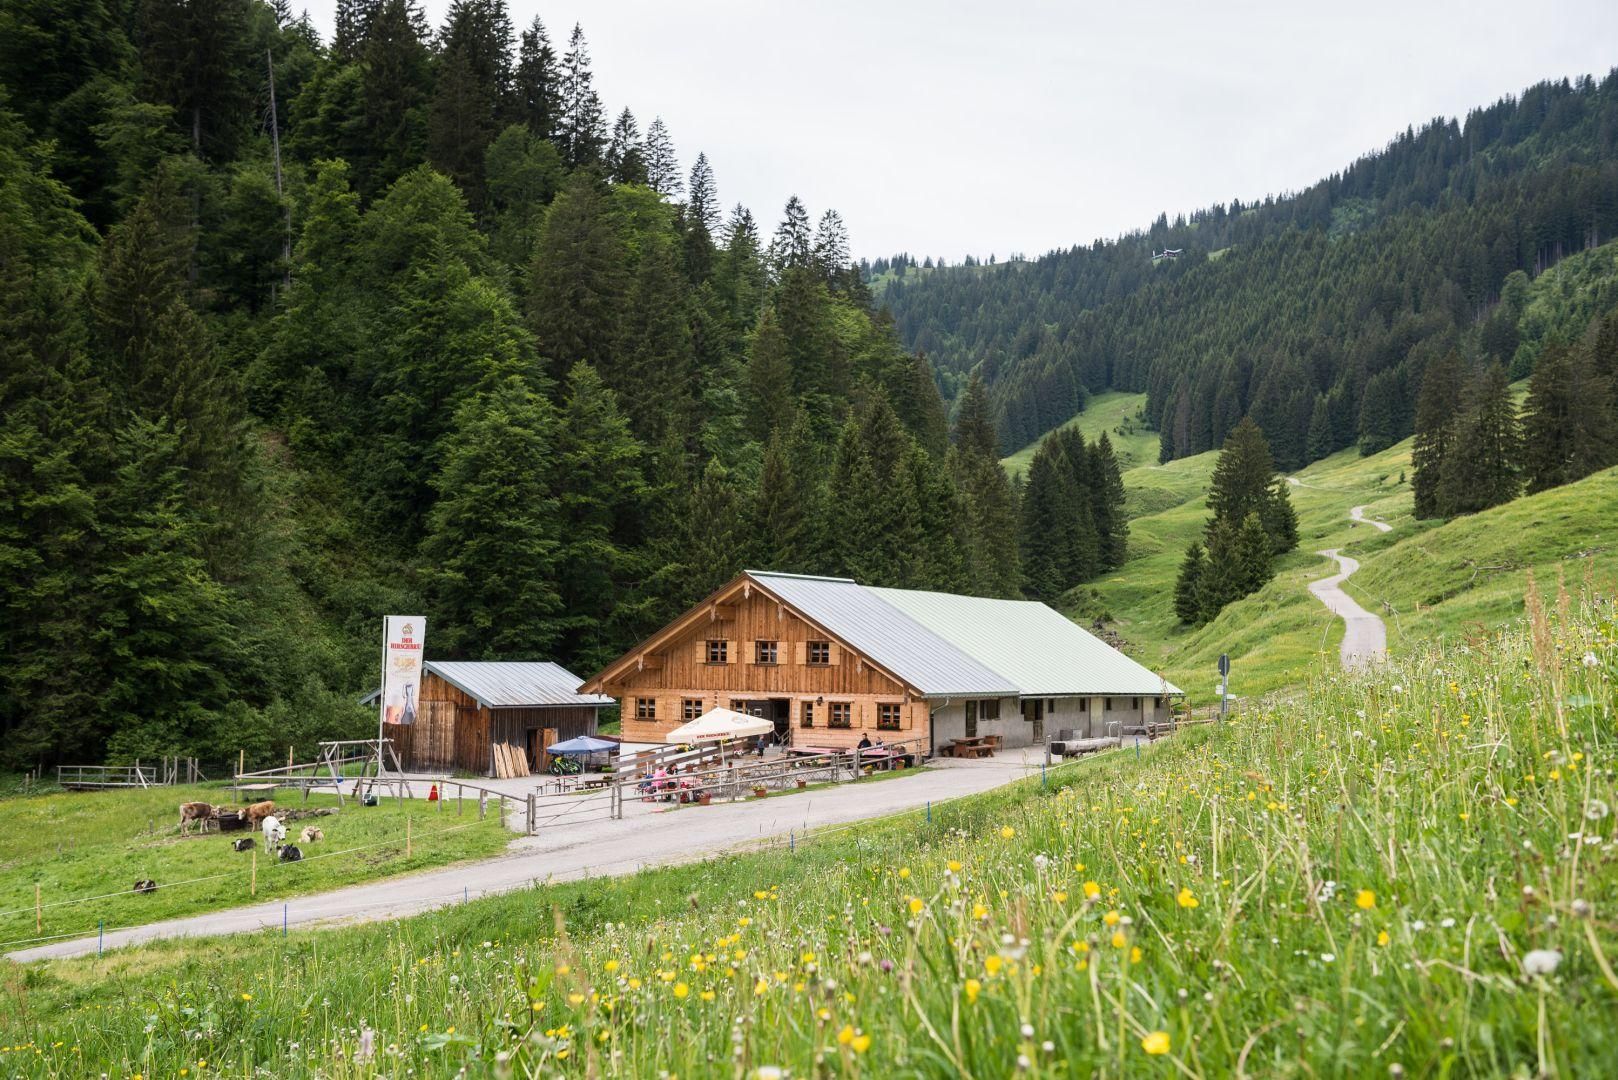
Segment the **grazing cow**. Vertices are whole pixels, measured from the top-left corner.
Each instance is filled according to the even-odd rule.
[[[273,800],[267,800],[249,805],[243,812],[247,818],[251,827],[256,827],[267,817],[272,815],[277,807]]]
[[[286,862],[293,862],[300,861],[303,857],[301,850],[297,846],[288,844],[280,848],[278,855],[281,861]]]
[[[270,815],[263,819],[261,826],[267,848],[279,848],[285,840],[286,834],[286,827],[276,816]]]
[[[200,822],[205,833],[210,821],[217,821],[220,809],[206,802],[184,802],[179,805],[180,817],[180,830],[182,835],[189,834],[191,823]]]
[[[148,893],[155,892],[158,887],[155,881],[150,879],[141,879],[134,882],[133,891],[137,893]]]
[[[324,838],[323,831],[315,826],[305,826],[301,832],[299,839],[300,843],[307,844],[322,841]]]
[[[250,850],[255,846],[255,839],[250,836],[236,838],[232,843],[233,850],[239,852]]]

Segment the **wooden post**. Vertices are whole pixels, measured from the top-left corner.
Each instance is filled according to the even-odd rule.
[[[250,885],[250,896],[256,896],[256,863],[257,847],[255,846],[252,850]]]
[[[292,767],[294,763],[294,747],[289,744],[287,766],[288,768]]]
[[[457,812],[458,816],[463,815],[464,811],[463,800],[464,786],[457,783]]]
[[[245,753],[244,749],[239,749],[238,766],[237,775],[239,776],[244,772]]]
[[[526,831],[528,835],[534,835],[536,831],[536,798],[535,793],[530,792],[527,797],[527,816]]]
[[[411,816],[407,810],[406,819],[406,855],[408,859],[411,855],[412,851]]]
[[[41,886],[37,881],[35,885],[36,901],[36,934],[42,933],[42,915]]]

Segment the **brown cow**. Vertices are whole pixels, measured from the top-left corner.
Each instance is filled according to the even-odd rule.
[[[251,828],[256,829],[265,817],[271,816],[275,812],[276,805],[273,800],[266,800],[249,806],[242,812],[249,822]]]
[[[206,802],[185,802],[180,805],[180,828],[182,835],[189,833],[191,823],[200,822],[205,833],[210,821],[217,821],[220,809]]]

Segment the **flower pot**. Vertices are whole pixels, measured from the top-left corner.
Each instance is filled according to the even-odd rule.
[[[704,806],[710,805],[711,801],[711,792],[704,791],[697,794],[697,800],[698,804]]]
[[[808,781],[803,778],[797,778],[796,784],[799,789],[805,789],[808,785]]]
[[[753,789],[755,797],[761,799],[767,796],[767,787],[759,786]]]

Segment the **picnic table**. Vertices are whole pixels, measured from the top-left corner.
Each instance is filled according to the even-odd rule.
[[[994,752],[998,736],[987,735],[969,738],[960,738],[952,740],[950,747],[951,755],[958,758],[979,758],[990,757]]]
[[[860,751],[859,759],[862,765],[867,764],[891,769],[896,762],[902,762],[907,768],[914,765],[914,755],[912,751],[883,747],[871,747]]]
[[[580,784],[583,789],[596,789],[606,787],[613,783],[615,777],[604,775],[586,775],[581,779]]]

